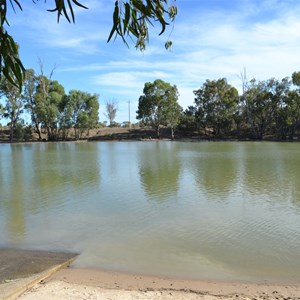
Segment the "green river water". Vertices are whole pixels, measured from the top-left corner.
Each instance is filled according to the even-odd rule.
[[[81,253],[72,266],[77,267],[89,267],[185,278],[269,281],[300,281],[300,143],[245,142],[161,142],[44,143],[16,145],[0,144],[0,247],[69,251]]]

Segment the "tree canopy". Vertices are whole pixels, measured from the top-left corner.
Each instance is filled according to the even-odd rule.
[[[197,115],[199,122],[203,127],[203,129],[208,128],[212,128],[218,136],[223,130],[225,133],[229,131],[233,120],[233,117],[236,112],[237,105],[239,100],[239,97],[237,89],[228,84],[225,78],[217,80],[207,80],[203,85],[203,87],[193,92],[196,96],[195,100]]]
[[[18,122],[23,111],[23,106],[24,102],[23,101],[22,96],[18,88],[13,85],[7,80],[2,78],[0,81],[0,95],[4,97],[5,97],[6,100],[5,105],[3,109],[3,116],[8,119],[9,119],[10,126],[10,141],[12,142],[13,140],[14,132],[16,128]],[[1,106],[0,108],[0,113],[1,111]]]
[[[99,118],[99,95],[75,90],[71,90],[69,94],[65,94],[65,89],[59,82],[48,77],[43,74],[36,75],[33,69],[27,69],[26,76],[21,91],[4,78],[0,79],[0,94],[5,100],[5,107],[0,106],[0,117],[10,120],[8,124],[10,131],[10,141],[17,140],[22,140],[22,138],[16,136],[15,133],[28,130],[32,135],[32,125],[40,140],[47,137],[47,140],[55,140],[80,139],[84,133],[89,133],[89,130],[98,126]],[[22,117],[23,110],[31,116],[31,124],[24,127],[24,121]]]
[[[164,33],[167,26],[174,21],[177,14],[177,8],[174,0],[170,4],[168,0],[119,0],[115,1],[112,19],[113,23],[112,28],[108,36],[108,42],[115,38],[120,37],[127,46],[129,40],[133,40],[137,49],[145,50],[149,37],[149,25],[153,26],[155,22],[160,24],[161,28],[160,35]],[[10,7],[16,12],[16,8],[22,10],[22,6],[19,0],[1,0],[0,5],[0,76],[4,76],[8,81],[21,89],[26,72],[18,53],[18,46],[14,39],[8,32],[6,28],[10,25],[7,16],[7,12]],[[76,6],[87,10],[87,7],[76,0],[54,0],[54,7],[47,11],[57,13],[57,21],[59,22],[61,16],[65,17],[67,21],[75,23],[75,16],[74,9]],[[167,40],[164,46],[168,49],[172,44],[171,40]],[[31,0],[35,4],[41,0]]]
[[[181,106],[178,103],[178,94],[177,87],[173,86],[169,83],[162,81],[164,80],[157,79],[153,83],[149,82],[145,83],[144,89],[143,91],[144,95],[140,96],[138,106],[137,115],[137,119],[143,120],[143,122],[152,126],[156,129],[157,138],[161,137],[159,131],[161,125],[168,126],[171,128],[171,134],[174,139],[174,128],[179,122],[180,117],[182,110]]]

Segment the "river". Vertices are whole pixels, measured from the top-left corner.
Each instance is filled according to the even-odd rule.
[[[298,143],[248,142],[161,142],[117,142],[6,144],[0,145],[0,247],[72,251],[81,253],[72,266],[98,268],[184,278],[267,281],[300,281],[300,152]]]

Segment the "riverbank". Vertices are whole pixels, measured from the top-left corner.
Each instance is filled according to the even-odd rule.
[[[70,129],[68,135],[63,137],[59,133],[55,142],[73,142],[102,141],[149,141],[168,140],[172,140],[169,128],[162,127],[160,130],[160,136],[158,140],[155,129],[148,127],[138,127],[134,128],[124,127],[100,127],[83,132],[79,139],[75,139],[75,134],[73,129]],[[226,136],[220,137],[210,134],[201,133],[195,130],[195,131],[181,129],[175,130],[174,140],[186,142],[213,141],[259,141],[282,142],[299,142],[300,140],[297,136],[291,140],[289,139],[281,139],[275,136],[271,135],[264,136],[263,140],[254,139],[249,136]],[[11,142],[9,138],[9,130],[7,129],[0,128],[0,144],[5,143],[25,143],[48,142],[46,132],[42,132],[40,140],[36,133],[32,130],[32,137],[28,139],[20,139],[16,138]]]
[[[96,299],[107,300],[115,299],[136,300],[151,299],[218,300],[238,299],[245,300],[271,300],[300,300],[300,282],[247,282],[237,281],[203,280],[170,278],[94,269],[74,268],[69,266],[76,254],[28,250],[6,249],[1,249],[0,264],[0,299],[21,300],[84,299]]]
[[[34,286],[16,299],[20,300],[39,299],[47,300],[58,299],[126,299],[136,300],[149,299],[181,299],[192,300],[203,299],[207,300],[238,299],[260,299],[267,300],[271,299],[282,300],[300,300],[300,284],[276,284],[216,281],[192,280],[185,280],[162,278],[157,277],[115,272],[97,270],[93,269],[83,269],[69,268],[58,271],[50,277]]]
[[[134,141],[147,140],[157,140],[156,131],[151,128],[139,128],[117,127],[103,127],[99,128],[95,128],[81,134],[80,139],[75,140],[74,136],[74,131],[70,130],[69,134],[63,138],[58,135],[56,142],[75,141],[111,141],[130,140]],[[30,143],[41,142],[48,142],[47,138],[47,134],[43,132],[40,139],[34,131],[32,134],[32,138],[25,140],[19,140],[16,138],[11,142],[10,142],[9,137],[9,129],[0,129],[0,143]],[[175,131],[175,140],[205,140],[209,139],[206,135],[201,135],[197,132],[179,131]],[[165,140],[171,140],[170,130],[167,128],[160,128],[160,139]]]

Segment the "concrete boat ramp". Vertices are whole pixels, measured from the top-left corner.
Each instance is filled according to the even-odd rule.
[[[74,260],[77,254],[60,252],[53,252],[34,250],[4,249],[0,249],[0,300],[13,299],[37,283],[42,281],[46,278],[62,268],[68,267],[70,263]]]

